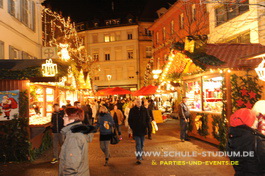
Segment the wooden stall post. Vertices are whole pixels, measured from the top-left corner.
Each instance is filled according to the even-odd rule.
[[[227,110],[227,114],[226,114],[227,116],[228,121],[230,116],[231,116],[232,112],[232,106],[231,91],[231,84],[230,73],[226,72],[225,77],[226,94],[226,99],[227,103],[226,106]]]

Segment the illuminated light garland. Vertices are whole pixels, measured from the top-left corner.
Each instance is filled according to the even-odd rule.
[[[60,53],[61,57],[64,61],[68,61],[70,58],[69,53],[67,49],[69,45],[67,44],[62,44],[60,43],[59,45],[61,49],[62,50],[58,53]]]
[[[262,61],[260,64],[259,64],[257,68],[255,68],[255,70],[260,80],[265,81],[265,69],[264,65],[265,67],[265,62],[264,57]]]
[[[44,28],[43,33],[43,40],[44,46],[56,47],[60,49],[58,54],[62,59],[66,61],[70,61],[72,68],[73,72],[70,73],[70,77],[78,78],[79,72],[75,67],[82,67],[85,72],[92,74],[94,70],[93,63],[95,62],[92,57],[89,56],[84,46],[84,42],[82,38],[78,34],[75,25],[75,23],[71,22],[70,17],[66,18],[62,17],[59,13],[54,12],[47,8],[44,8],[42,15]],[[76,83],[74,78],[72,84],[76,89]],[[91,83],[87,83],[91,88]],[[80,85],[80,83],[77,84]]]

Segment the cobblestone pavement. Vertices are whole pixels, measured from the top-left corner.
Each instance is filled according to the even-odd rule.
[[[99,147],[99,133],[95,134],[93,141],[90,145],[89,149],[90,169],[90,174],[93,176],[120,176],[124,175],[131,176],[209,176],[232,176],[234,173],[232,166],[224,165],[206,165],[206,161],[229,161],[229,159],[225,157],[216,157],[212,156],[204,157],[198,155],[197,157],[187,156],[194,151],[200,153],[204,151],[219,151],[216,147],[204,142],[192,138],[191,141],[181,142],[179,139],[179,121],[169,119],[166,123],[158,124],[159,130],[157,134],[153,135],[153,140],[145,139],[144,151],[165,152],[173,151],[188,155],[186,156],[178,156],[174,157],[156,156],[145,157],[141,165],[135,165],[136,160],[134,152],[135,150],[135,143],[127,137],[126,128],[122,127],[123,139],[118,145],[111,145],[110,149],[111,151],[111,157],[109,162],[109,166],[103,166],[104,162],[104,156]],[[54,176],[58,174],[58,164],[51,165],[49,162],[52,156],[52,151],[49,150],[39,159],[31,163],[30,162],[20,163],[10,163],[6,165],[0,165],[0,175],[9,176],[15,175],[16,176]],[[198,162],[204,162],[201,166]]]

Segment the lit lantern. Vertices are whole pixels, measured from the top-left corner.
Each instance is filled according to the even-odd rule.
[[[67,49],[69,45],[67,44],[60,44],[62,43],[59,44],[61,48],[61,53],[60,51],[61,57],[62,59],[66,61],[70,59],[69,53]]]
[[[54,77],[58,72],[57,68],[57,64],[55,64],[51,61],[53,60],[51,59],[48,60],[47,59],[45,64],[42,64],[42,72],[43,76],[48,77]]]
[[[255,70],[257,74],[259,76],[259,80],[260,79],[264,81],[265,81],[265,68],[264,67],[265,61],[263,58],[263,61],[259,64],[257,68],[255,68]]]

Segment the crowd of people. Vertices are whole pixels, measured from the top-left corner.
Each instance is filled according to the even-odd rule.
[[[154,108],[153,100],[149,99],[138,99],[133,100],[129,99],[124,99],[120,100],[103,98],[105,99],[90,99],[83,104],[77,100],[73,105],[68,101],[66,105],[60,108],[59,104],[54,104],[53,107],[54,111],[52,115],[53,150],[53,158],[51,162],[53,164],[60,161],[59,171],[59,175],[69,175],[73,174],[80,175],[89,175],[88,160],[88,143],[91,142],[95,132],[99,131],[100,133],[99,137],[100,147],[105,157],[105,167],[109,164],[110,152],[109,148],[111,139],[113,135],[113,129],[117,130],[119,140],[122,140],[121,126],[124,125],[128,130],[128,136],[136,142],[136,150],[138,153],[143,151],[144,141],[145,135],[148,135],[148,139],[152,140],[152,126],[153,116],[152,111]],[[143,158],[141,154],[136,156],[136,164],[141,164]],[[61,151],[59,155],[59,147],[61,147]]]
[[[53,104],[54,111],[52,115],[53,149],[54,157],[50,163],[56,163],[60,159],[59,175],[89,175],[88,152],[88,144],[91,142],[95,132],[99,131],[100,147],[105,157],[105,166],[109,164],[110,152],[109,148],[113,134],[113,129],[117,129],[119,140],[122,140],[122,134],[120,128],[123,123],[128,130],[128,137],[135,140],[136,154],[136,163],[141,165],[143,158],[142,153],[146,134],[151,141],[152,127],[151,122],[154,120],[152,110],[154,110],[154,102],[150,99],[140,99],[138,98],[134,100],[128,99],[117,100],[109,99],[90,99],[84,105],[77,101],[73,106],[69,103],[61,109],[58,104]],[[238,110],[229,119],[230,126],[228,134],[227,152],[240,152],[241,155],[229,155],[230,161],[239,161],[239,165],[233,165],[235,171],[235,175],[244,176],[258,176],[265,175],[265,108],[265,101],[261,100],[256,103],[252,109],[243,108]],[[182,142],[189,141],[187,133],[187,128],[190,120],[191,114],[186,104],[188,97],[183,97],[181,102],[178,106],[178,115],[180,122],[180,138]],[[241,156],[245,152],[254,152],[254,156]],[[59,154],[59,144],[61,147],[60,156]]]

